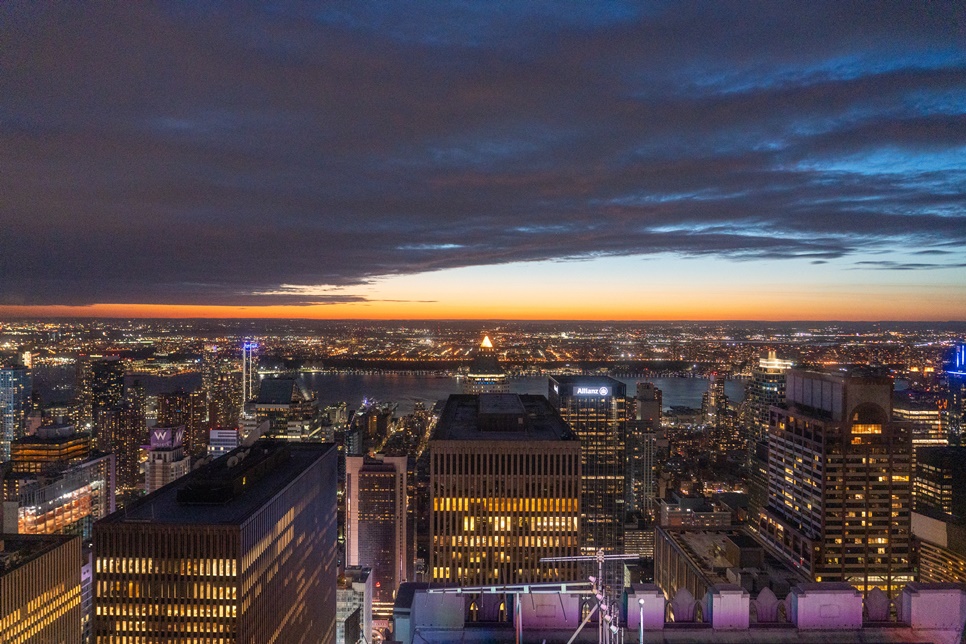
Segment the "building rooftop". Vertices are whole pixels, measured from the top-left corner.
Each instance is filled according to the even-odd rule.
[[[296,378],[270,378],[262,381],[259,387],[258,395],[255,401],[257,405],[288,405],[310,398]]]
[[[26,564],[35,559],[74,539],[80,539],[75,535],[38,535],[4,534],[0,533],[0,576],[4,575],[21,566]]]
[[[708,585],[712,585],[733,582],[728,577],[728,568],[741,568],[739,562],[730,560],[728,553],[729,542],[741,549],[760,549],[762,553],[762,565],[759,570],[775,580],[783,579],[791,585],[805,583],[809,580],[805,575],[791,568],[775,556],[756,539],[739,528],[695,530],[679,530],[658,528],[685,553],[705,578]]]
[[[475,395],[450,395],[435,429],[434,440],[541,441],[578,440],[569,427],[552,407],[543,395],[483,394]]]
[[[262,506],[288,486],[308,468],[330,451],[335,449],[334,444],[296,443],[285,441],[259,440],[249,449],[239,448],[220,458],[214,460],[172,483],[134,502],[123,509],[108,516],[99,523],[114,523],[203,524],[240,525],[258,508]],[[249,455],[239,460],[240,455],[247,451]]]

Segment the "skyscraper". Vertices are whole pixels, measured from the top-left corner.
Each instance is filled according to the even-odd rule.
[[[258,382],[258,378],[255,357],[255,352],[258,346],[257,342],[251,341],[245,341],[242,346],[242,405],[244,405],[253,399],[256,394]]]
[[[627,422],[627,438],[626,442],[627,464],[626,506],[628,512],[635,512],[644,517],[650,516],[654,511],[655,487],[655,466],[659,443],[664,442],[661,425],[662,403],[662,392],[651,382],[637,382],[637,389],[635,418]]]
[[[489,337],[485,335],[475,354],[463,384],[463,394],[500,393],[509,393],[509,385],[506,372],[500,364],[496,351]]]
[[[93,361],[90,366],[90,391],[93,419],[96,423],[99,412],[106,409],[116,409],[122,406],[124,395],[124,376],[125,370],[123,362],[117,357],[109,357]]]
[[[626,387],[623,383],[610,377],[582,376],[554,376],[549,379],[549,401],[580,440],[582,468],[581,503],[581,524],[582,548],[585,554],[594,554],[599,548],[616,555],[622,552],[623,539],[625,480],[625,449],[627,414]]]
[[[11,443],[24,435],[32,388],[32,381],[30,370],[23,366],[0,367],[0,462],[10,459]]]
[[[180,390],[172,393],[162,393],[158,395],[158,411],[157,424],[163,427],[185,426],[184,449],[189,455],[196,456],[202,455],[207,452],[208,429],[205,391],[187,392]]]
[[[749,513],[757,517],[768,502],[768,432],[771,406],[785,403],[786,372],[792,367],[792,361],[779,359],[775,351],[769,351],[766,357],[759,358],[758,366],[752,370],[752,379],[746,387],[745,413],[742,418],[741,429],[745,452],[745,463],[748,468]]]
[[[771,406],[783,403],[785,398],[785,382],[786,374],[793,364],[790,360],[778,359],[775,351],[769,351],[767,357],[759,358],[759,365],[752,370],[752,378],[746,389],[746,398],[751,411],[748,423],[744,428],[746,448],[751,456],[756,442],[767,439]]]
[[[580,441],[542,396],[520,396],[513,394],[450,395],[430,443],[431,546],[429,567],[431,580],[471,585],[573,580],[577,570],[565,564],[540,564],[540,558],[579,555]]]
[[[373,610],[378,618],[387,619],[391,616],[394,596],[401,583],[408,581],[411,556],[407,536],[408,515],[407,486],[407,456],[389,457],[380,454],[372,458],[359,456],[347,456],[345,488],[346,506],[346,560],[348,566],[361,566],[371,569],[373,584]]]
[[[908,427],[891,419],[892,379],[871,369],[856,369],[847,374],[831,374],[792,369],[787,373],[786,404],[771,407],[768,460],[770,500],[760,523],[761,534],[772,546],[818,581],[845,581],[865,592],[876,586],[891,594],[913,579],[910,541],[911,484],[910,479],[911,440]]]
[[[966,424],[966,344],[959,344],[954,349],[946,374],[948,387],[947,422],[951,444],[958,445],[962,444],[962,434]]]
[[[115,476],[114,455],[91,451],[89,434],[75,432],[72,426],[40,427],[37,435],[25,437],[14,442],[14,462],[3,478],[3,532],[25,534],[79,534],[86,540],[90,539],[94,521],[106,516],[115,510]]]
[[[81,644],[81,539],[76,536],[31,536],[0,534],[0,640],[6,644],[24,644],[36,642],[54,642],[66,644]]]
[[[144,488],[141,468],[141,450],[148,441],[146,418],[146,396],[145,389],[141,382],[135,379],[126,386],[120,415],[119,435],[113,436],[108,449],[115,453],[119,494],[126,495]]]
[[[262,382],[254,400],[248,402],[246,406],[246,414],[242,421],[244,435],[249,436],[256,427],[265,421],[269,422],[268,436],[293,440],[318,439],[321,429],[321,418],[314,392],[309,391],[300,379],[292,378],[268,378]]]
[[[197,469],[177,482],[131,503],[128,507],[97,523],[94,530],[95,600],[94,639],[95,643],[149,641],[182,642],[335,642],[337,556],[335,499],[336,487],[335,448],[331,445],[260,441]]]

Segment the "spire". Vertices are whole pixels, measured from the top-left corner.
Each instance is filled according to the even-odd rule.
[[[481,343],[480,348],[488,349],[492,349],[493,345],[488,335],[485,335],[484,338]]]

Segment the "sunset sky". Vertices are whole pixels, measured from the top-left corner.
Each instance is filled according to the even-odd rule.
[[[534,2],[107,3],[0,3],[0,316],[61,316],[564,319],[966,320],[966,9],[958,2],[703,3]]]

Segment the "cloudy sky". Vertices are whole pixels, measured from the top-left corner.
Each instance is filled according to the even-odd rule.
[[[961,2],[700,3],[582,2],[351,2],[340,3],[43,3],[10,1],[0,4],[0,315],[214,315],[359,318],[792,319],[966,319],[966,13]]]

